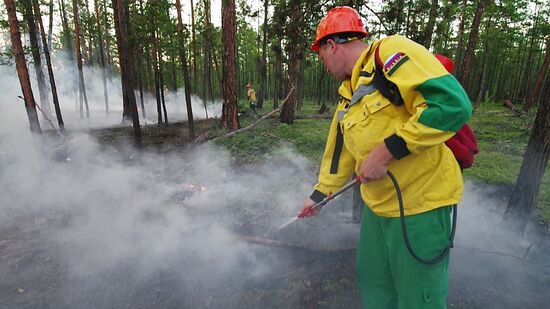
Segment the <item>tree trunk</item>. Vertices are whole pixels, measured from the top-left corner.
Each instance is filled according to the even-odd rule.
[[[481,71],[481,78],[479,84],[479,89],[478,93],[477,98],[474,102],[475,105],[479,105],[482,101],[484,99],[487,87],[488,64],[487,64],[489,57],[490,53],[492,50],[489,45],[489,31],[491,27],[493,15],[491,13],[486,24],[485,31],[485,39],[483,43],[483,50],[484,50],[482,58]]]
[[[531,79],[531,72],[532,74],[531,66],[533,62],[533,53],[534,49],[535,39],[537,35],[537,28],[539,19],[538,16],[539,12],[538,7],[534,7],[538,14],[534,17],[535,21],[531,31],[531,36],[529,45],[528,50],[528,55],[525,61],[525,68],[524,73],[521,79],[521,85],[522,85],[520,93],[524,103],[529,100]]]
[[[514,188],[504,216],[505,220],[511,228],[522,235],[527,225],[529,217],[536,204],[538,195],[550,154],[550,82],[547,82],[543,96],[543,102],[540,104],[530,137],[516,184]]]
[[[467,0],[463,0],[461,8],[461,16],[458,31],[458,37],[457,41],[458,41],[456,52],[455,65],[453,72],[457,79],[460,80],[461,74],[460,68],[462,67],[463,56],[464,32],[467,4]]]
[[[181,7],[180,0],[176,0],[176,4],[178,24],[179,55],[179,59],[182,66],[185,96],[187,113],[188,123],[188,135],[191,140],[195,138],[194,121],[193,117],[192,104],[190,95],[191,93],[191,89],[189,73],[184,40],[183,27],[181,12]],[[196,55],[193,55],[194,60]]]
[[[265,99],[266,95],[267,81],[267,39],[268,17],[268,8],[269,0],[264,0],[264,18],[263,27],[262,54],[260,70],[260,86],[257,101],[257,105],[258,109],[263,109],[263,103]]]
[[[398,0],[396,5],[397,7],[396,11],[397,15],[395,27],[396,31],[396,32],[394,33],[399,34],[401,30],[402,17],[402,13],[404,12],[404,0]]]
[[[42,134],[36,110],[35,102],[32,90],[22,44],[19,28],[19,23],[17,19],[14,0],[4,0],[4,1],[8,15],[8,22],[9,26],[13,52],[16,64],[16,69],[20,83],[21,88],[24,98],[26,110],[30,126],[30,132],[37,134]]]
[[[222,85],[223,89],[223,97],[222,120],[223,125],[230,131],[238,130],[240,126],[237,114],[237,96],[236,89],[237,85],[236,80],[236,23],[235,0],[222,0],[222,13],[223,67]]]
[[[461,84],[465,86],[468,80],[472,65],[474,53],[476,47],[479,29],[481,21],[485,6],[485,0],[479,0],[478,4],[472,25],[464,60],[461,71],[459,80]]]
[[[159,58],[158,60],[159,64],[159,77],[160,91],[162,107],[164,115],[164,123],[168,123],[167,113],[166,106],[164,91],[164,87],[165,85],[164,81],[163,62],[162,58],[162,54],[159,50],[158,54]]]
[[[45,30],[42,21],[40,9],[38,2],[38,0],[33,0],[34,12],[36,22],[39,26],[40,31],[41,35],[43,51],[45,56],[48,73],[53,100],[54,107],[59,128],[62,133],[65,132],[64,123],[59,103],[56,84],[54,76],[52,64],[49,49],[49,45],[47,44]]]
[[[191,12],[191,17],[192,35],[192,39],[193,59],[193,63],[194,81],[195,91],[197,91],[198,87],[198,76],[197,55],[196,41],[195,24],[195,17],[193,0],[190,0]]]
[[[158,52],[156,32],[156,27],[153,19],[153,29],[151,35],[152,35],[153,55],[153,63],[154,74],[155,94],[157,109],[157,123],[158,125],[162,124],[163,120],[162,113],[162,106],[160,94],[160,77],[158,65]]]
[[[275,65],[274,72],[274,83],[273,104],[273,109],[278,108],[279,100],[279,95],[281,91],[282,73],[282,56],[281,39],[279,36],[277,39],[277,46],[275,46],[275,60],[274,67]]]
[[[72,87],[75,105],[75,110],[78,110],[78,73],[74,69],[73,64],[74,66],[74,51],[71,33],[68,23],[67,12],[66,14],[64,0],[57,4],[59,5],[59,10],[61,17],[64,36],[65,47],[67,51],[67,56],[69,64],[69,68],[73,76],[72,81]]]
[[[290,8],[290,23],[287,30],[294,35],[289,37],[288,45],[286,46],[288,54],[288,89],[294,88],[299,89],[301,88],[297,85],[302,81],[299,81],[300,67],[300,42],[297,41],[300,40],[299,32],[301,34],[303,23],[303,13],[300,6],[301,2],[297,0],[294,0],[289,4]],[[280,117],[281,122],[289,124],[293,124],[295,110],[296,106],[297,96],[295,91],[283,107]]]
[[[423,45],[428,49],[430,48],[432,39],[432,36],[434,29],[436,18],[438,15],[438,0],[432,0],[431,3],[428,22],[425,29],[424,34],[424,43]]]
[[[538,77],[533,91],[524,107],[524,110],[527,111],[536,103],[541,99],[540,94],[542,86],[546,77],[546,74],[550,66],[550,36],[546,41],[546,52],[545,56],[544,61],[539,71]]]
[[[106,113],[108,116],[109,112],[108,93],[107,87],[106,64],[104,50],[102,30],[100,20],[99,8],[98,1],[94,0],[94,5],[96,17],[97,32],[99,40],[99,44],[100,62],[102,74],[102,78],[104,94],[104,100]]]
[[[140,104],[142,112],[142,116],[145,120],[146,116],[146,111],[145,111],[143,95],[144,95],[143,88],[143,73],[144,69],[142,69],[142,59],[143,53],[141,49],[139,52],[138,60],[137,58],[138,64],[138,73],[137,71],[138,79],[138,86],[139,90]]]
[[[49,116],[51,111],[50,110],[49,97],[47,89],[46,82],[42,67],[42,62],[40,52],[40,47],[38,41],[39,36],[37,26],[34,15],[33,10],[33,6],[30,0],[23,0],[22,3],[24,7],[24,17],[28,26],[29,35],[31,47],[32,56],[34,61],[34,66],[38,87],[41,106],[45,114]]]
[[[82,58],[80,36],[80,32],[78,15],[78,5],[76,0],[72,0],[73,8],[73,16],[75,31],[76,42],[75,43],[75,47],[77,58],[78,77],[79,87],[79,95],[80,107],[79,109],[80,113],[80,117],[83,118],[83,103],[85,104],[86,112],[86,116],[88,119],[90,118],[88,102],[85,87],[84,74],[83,76]]]
[[[133,54],[134,56],[135,46],[130,42],[129,38],[131,37],[130,18],[128,2],[124,0],[112,0],[113,5],[115,29],[117,40],[117,45],[119,53],[123,94],[124,106],[127,106],[131,113],[133,123],[135,144],[136,148],[141,149],[142,147],[142,135],[139,120],[139,115],[137,111],[134,88],[134,78],[133,80],[134,71],[133,67],[134,63]]]
[[[50,0],[49,7],[49,13],[48,38],[47,42],[50,49],[52,45],[51,46],[53,27],[53,19],[54,1],[52,0]]]

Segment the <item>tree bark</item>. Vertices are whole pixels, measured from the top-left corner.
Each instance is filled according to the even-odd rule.
[[[17,19],[14,0],[4,0],[4,1],[8,15],[8,22],[9,26],[13,52],[16,64],[16,69],[20,83],[21,88],[24,98],[26,110],[30,126],[31,133],[40,134],[42,133],[37,114],[35,102],[32,90],[22,44],[19,28],[19,23]]]
[[[190,0],[191,12],[191,17],[192,35],[192,39],[193,59],[193,63],[194,81],[195,91],[197,91],[198,87],[198,79],[197,54],[196,42],[195,23],[195,17],[193,0]]]
[[[163,62],[162,58],[162,54],[159,50],[158,54],[159,58],[158,60],[159,64],[159,77],[160,93],[162,106],[164,117],[164,123],[167,124],[168,122],[166,105],[164,92],[164,88],[165,84],[164,81]]]
[[[466,15],[467,4],[467,0],[463,0],[461,8],[461,16],[458,31],[458,42],[456,51],[455,66],[453,72],[456,77],[460,80],[461,74],[460,69],[462,66],[463,57],[464,31]]]
[[[78,77],[79,89],[79,97],[80,107],[79,109],[80,113],[80,117],[83,118],[83,103],[85,104],[86,112],[86,116],[89,120],[90,116],[88,102],[85,88],[85,84],[83,72],[82,59],[81,47],[79,22],[78,15],[78,5],[76,0],[72,0],[73,8],[73,18],[75,30],[75,47],[77,58]]]
[[[178,23],[179,59],[182,66],[182,72],[183,76],[186,106],[188,122],[188,135],[190,139],[195,139],[195,134],[194,123],[191,98],[191,90],[190,79],[186,54],[184,38],[183,29],[183,25],[181,13],[181,5],[180,0],[176,0],[176,6]],[[193,57],[195,60],[195,55]]]
[[[300,5],[302,1],[294,0],[290,3],[290,22],[288,32],[294,34],[289,37],[289,41],[286,47],[288,54],[288,89],[295,88],[300,89],[298,83],[302,83],[299,79],[300,69],[300,42],[297,41],[300,40],[299,32],[301,33],[303,25],[303,13]],[[293,124],[297,98],[297,97],[294,91],[289,100],[284,106],[282,110],[280,119],[282,123]]]
[[[48,40],[47,40],[49,48],[51,48],[52,44],[51,46],[53,27],[53,19],[54,1],[52,0],[50,0],[49,7],[49,15],[48,36]]]
[[[546,49],[544,61],[539,71],[538,77],[533,91],[524,107],[524,110],[527,111],[541,99],[540,94],[542,86],[546,77],[546,74],[550,66],[550,36],[546,41]]]
[[[267,84],[267,39],[268,17],[268,8],[269,0],[264,0],[264,14],[263,31],[262,50],[262,54],[260,70],[260,86],[257,101],[257,105],[258,109],[262,109],[264,101],[266,96]]]
[[[429,17],[424,33],[424,43],[423,45],[428,49],[430,48],[435,24],[436,18],[438,14],[438,0],[432,0],[431,3]]]
[[[98,1],[94,0],[94,5],[96,17],[97,32],[99,41],[100,64],[101,66],[104,95],[104,100],[106,113],[108,116],[109,112],[108,93],[107,87],[106,64],[105,58],[103,38],[102,31],[103,30],[101,26]]]
[[[119,55],[124,104],[130,112],[134,129],[134,139],[136,148],[141,149],[143,144],[142,141],[142,136],[135,97],[134,86],[134,78],[133,80],[134,71],[133,67],[134,63],[133,57],[135,49],[134,45],[130,40],[131,36],[130,17],[128,4],[128,0],[112,0],[114,15],[115,31],[117,39],[117,44]]]
[[[163,123],[162,110],[162,106],[160,94],[160,76],[158,64],[158,52],[156,32],[156,26],[154,25],[151,33],[152,37],[153,51],[153,66],[154,74],[155,94],[157,109],[157,124],[159,125]]]
[[[34,62],[34,66],[39,93],[40,103],[45,114],[49,116],[50,112],[49,97],[47,89],[46,82],[42,66],[42,61],[40,53],[40,45],[38,42],[39,35],[38,34],[39,30],[37,28],[33,11],[33,6],[30,0],[23,0],[22,3],[24,7],[24,17],[28,26],[29,36],[31,47],[31,51]]]
[[[485,5],[485,0],[479,0],[474,18],[472,23],[471,30],[466,51],[461,71],[459,80],[462,85],[466,86],[471,69],[473,60],[474,52],[477,42],[478,34],[482,16],[484,11]]]
[[[65,131],[64,123],[60,107],[56,84],[54,76],[52,64],[49,49],[49,45],[47,44],[45,30],[42,21],[40,9],[39,5],[38,0],[33,0],[34,14],[36,22],[39,26],[42,42],[43,51],[45,56],[46,62],[49,78],[50,86],[52,94],[54,107],[59,128],[62,133],[66,132]]]
[[[239,120],[237,116],[237,94],[236,90],[237,86],[236,77],[236,25],[235,0],[222,0],[222,13],[223,67],[222,83],[223,91],[222,125],[230,131],[234,131],[240,128]]]
[[[520,235],[524,233],[531,212],[535,208],[540,187],[543,178],[550,154],[550,82],[547,82],[543,96],[543,102],[540,104],[530,137],[516,184],[514,188],[504,216],[505,222]]]

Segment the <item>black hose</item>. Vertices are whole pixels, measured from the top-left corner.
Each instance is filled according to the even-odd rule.
[[[453,205],[453,218],[451,232],[449,239],[449,243],[443,251],[436,257],[432,259],[424,259],[418,256],[413,249],[408,239],[405,219],[403,202],[402,195],[398,182],[394,175],[388,170],[387,174],[390,178],[395,188],[397,195],[399,206],[400,214],[400,218],[404,243],[412,257],[419,262],[426,265],[433,265],[438,263],[448,256],[453,245],[454,238],[456,229],[457,213],[457,204]]]

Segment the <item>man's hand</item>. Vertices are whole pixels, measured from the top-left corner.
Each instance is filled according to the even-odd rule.
[[[303,207],[299,214],[298,213],[298,218],[304,218],[317,215],[319,212],[319,208],[313,209],[311,208],[317,203],[310,198],[309,198],[304,201]]]
[[[362,183],[380,179],[384,177],[387,173],[389,161],[393,160],[393,156],[387,148],[385,144],[381,143],[373,149],[365,159],[361,162],[360,173],[360,178]]]

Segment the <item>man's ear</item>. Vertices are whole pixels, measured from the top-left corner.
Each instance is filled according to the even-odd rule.
[[[328,39],[327,41],[327,45],[328,44],[331,51],[333,53],[335,52],[337,47],[337,43],[332,39]]]

